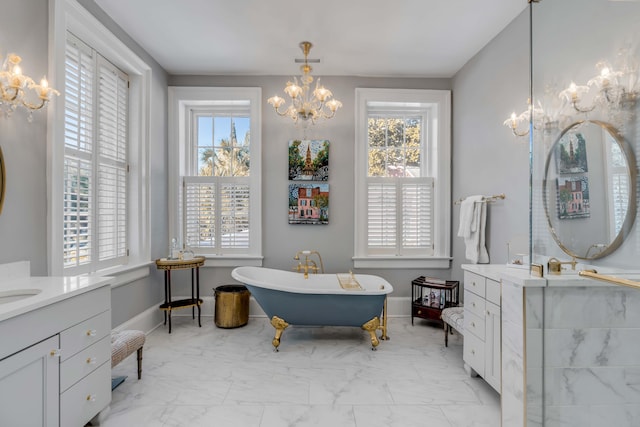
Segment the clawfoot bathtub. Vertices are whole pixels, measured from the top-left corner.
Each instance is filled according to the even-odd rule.
[[[367,331],[371,338],[372,349],[375,350],[379,343],[376,333],[378,329],[382,330],[381,339],[387,339],[386,328],[386,296],[393,291],[393,287],[385,280],[377,276],[355,274],[312,274],[306,279],[299,273],[267,268],[246,266],[235,268],[232,272],[232,277],[246,286],[270,319],[276,331],[272,344],[277,352],[283,331],[290,325],[311,326],[357,326]]]

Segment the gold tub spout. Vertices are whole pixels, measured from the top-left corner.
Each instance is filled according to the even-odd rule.
[[[322,273],[324,273],[324,269],[322,260],[321,256],[318,251],[312,250],[303,250],[297,252],[293,259],[298,261],[295,271],[299,272],[303,272],[305,280],[307,278],[310,270],[313,274],[318,273],[318,269]],[[309,257],[314,254],[317,256],[320,264],[320,270],[316,263]],[[300,260],[300,255],[304,255],[304,264]]]

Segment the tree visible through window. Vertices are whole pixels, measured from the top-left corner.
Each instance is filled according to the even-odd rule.
[[[388,268],[401,260],[427,258],[448,259],[442,266],[448,266],[449,239],[450,183],[448,172],[450,165],[450,136],[448,128],[450,113],[449,103],[450,95],[449,91],[357,89],[356,94],[357,113],[356,136],[356,206],[355,265],[365,267],[377,265],[367,263],[369,257],[375,258],[379,267],[381,258],[389,259]],[[401,267],[410,266],[405,263]]]

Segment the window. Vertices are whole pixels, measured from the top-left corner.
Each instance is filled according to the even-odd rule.
[[[259,106],[261,91],[257,88],[170,88],[170,134],[175,136],[172,140],[176,142],[171,148],[173,153],[171,165],[173,187],[171,192],[175,209],[173,213],[171,233],[197,253],[208,258],[208,265],[261,265],[260,146]]]
[[[355,247],[354,266],[359,267],[412,268],[449,268],[450,254],[450,91],[366,89],[356,89],[356,132]]]
[[[148,133],[150,68],[78,3],[70,0],[54,0],[53,5],[54,25],[50,26],[53,45],[50,67],[56,80],[53,84],[62,94],[50,107],[52,119],[48,121],[49,183],[49,236],[48,241],[49,275],[75,275],[88,273],[115,276],[115,286],[139,279],[149,274],[150,257],[148,225]]]
[[[127,162],[128,140],[127,126],[128,108],[128,76],[107,61],[95,51],[71,34],[68,33],[65,64],[65,93],[63,220],[63,263],[65,269],[94,271],[127,262]]]

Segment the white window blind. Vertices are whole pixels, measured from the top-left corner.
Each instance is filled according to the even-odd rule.
[[[183,206],[183,213],[185,228],[184,233],[187,245],[194,248],[207,249],[214,253],[221,253],[239,251],[246,251],[250,244],[249,233],[250,190],[249,179],[245,177],[231,178],[201,176],[199,177],[184,177]]]
[[[73,35],[68,33],[65,57],[65,123],[63,233],[63,256],[65,268],[77,274],[125,263],[127,255],[127,201],[128,103],[128,76],[122,72]]]
[[[433,249],[432,232],[433,204],[432,200],[433,178],[414,178],[410,179],[396,178],[387,179],[381,178],[369,178],[367,188],[367,245],[372,254],[382,254],[392,252],[400,254],[407,249],[420,250],[431,254]]]

